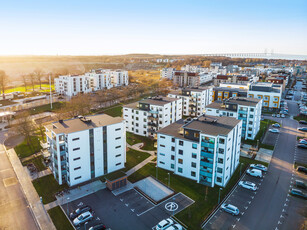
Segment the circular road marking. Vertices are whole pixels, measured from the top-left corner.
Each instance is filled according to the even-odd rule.
[[[178,204],[174,202],[169,202],[165,204],[165,209],[169,211],[174,211],[178,209]]]

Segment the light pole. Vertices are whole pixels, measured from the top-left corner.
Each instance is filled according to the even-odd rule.
[[[241,175],[241,170],[243,163],[241,163],[240,166],[240,177]]]
[[[69,205],[68,207],[69,199],[71,198],[67,197],[67,215],[69,215]]]
[[[156,178],[158,181],[158,166],[156,164]]]
[[[219,190],[218,203],[219,205],[220,201],[220,193],[222,189],[221,187]]]
[[[168,173],[168,186],[170,189],[170,173]]]
[[[89,222],[85,222],[84,229],[86,230],[86,226],[88,223]]]

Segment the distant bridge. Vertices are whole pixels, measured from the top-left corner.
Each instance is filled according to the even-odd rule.
[[[286,59],[293,60],[291,59],[303,60],[307,60],[307,55],[295,55],[287,54],[269,53],[216,53],[214,54],[203,54],[203,56],[212,57],[216,57],[221,56],[225,57],[238,58],[257,58],[276,59]]]

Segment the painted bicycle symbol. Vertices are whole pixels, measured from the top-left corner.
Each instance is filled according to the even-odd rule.
[[[169,202],[165,204],[165,209],[168,211],[174,211],[178,209],[178,204],[174,202]]]

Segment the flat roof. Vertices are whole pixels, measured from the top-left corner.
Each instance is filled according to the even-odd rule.
[[[217,87],[213,88],[213,90],[218,91],[233,91],[237,92],[238,91],[245,92],[249,91],[246,89],[236,88],[222,87]]]
[[[150,98],[144,99],[138,102],[141,103],[146,103],[148,104],[161,106],[169,103],[174,101],[181,100],[177,98],[163,97],[156,97],[154,98]]]
[[[261,99],[255,98],[249,98],[237,97],[233,97],[235,98],[231,98],[224,100],[225,105],[226,104],[228,103],[241,105],[246,106],[255,106],[259,103]],[[218,109],[222,108],[223,102],[217,101],[215,101],[213,102],[207,106],[205,107],[208,108],[214,108]],[[223,109],[226,109],[224,106]]]
[[[123,106],[124,109],[126,106],[126,108],[137,109],[139,104],[139,102],[133,102],[135,103],[132,103],[124,105]]]
[[[180,133],[180,131],[183,127],[185,123],[183,119],[181,119],[157,131],[157,133],[159,133],[171,136],[185,140],[192,141],[192,142],[196,142],[196,141],[188,139],[184,137],[183,133]]]
[[[120,117],[112,117],[106,114],[99,114],[97,115],[88,116],[81,118],[75,118],[64,120],[61,123],[60,121],[54,122],[46,126],[48,130],[55,132],[56,134],[63,133],[67,134],[71,133],[90,129],[109,125],[119,123],[123,121],[124,119]]]

